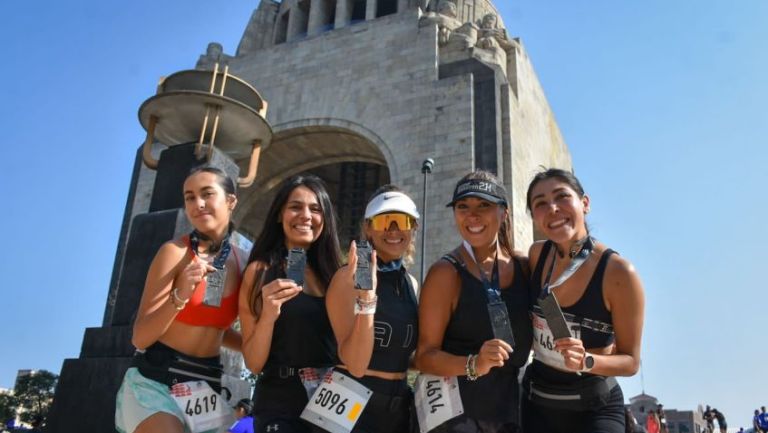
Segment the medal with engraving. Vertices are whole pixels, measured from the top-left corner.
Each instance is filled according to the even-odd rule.
[[[206,305],[218,307],[221,305],[226,277],[227,273],[225,268],[221,269],[217,269],[206,274],[206,289],[203,303]]]
[[[347,433],[351,432],[362,413],[372,394],[370,390],[353,379],[334,371],[327,373],[301,414],[301,418],[331,433]]]
[[[475,263],[478,269],[481,279],[488,301],[488,309],[490,322],[495,339],[500,339],[504,341],[514,348],[515,344],[507,307],[501,298],[500,289],[500,280],[498,266],[498,250],[492,271],[492,279],[490,282],[476,261],[471,245],[464,240],[464,246]]]
[[[414,400],[420,433],[425,433],[430,431],[449,420],[463,414],[463,405],[460,395],[458,381],[455,376],[444,377],[425,374],[421,374],[417,377],[414,389]]]
[[[231,245],[229,241],[230,234],[228,233],[219,246],[215,246],[212,241],[209,246],[208,255],[216,254],[211,264],[216,270],[206,274],[206,289],[203,302],[207,306],[220,307],[226,280],[226,262],[231,252]],[[189,236],[191,248],[195,254],[199,256],[198,248],[201,239],[207,239],[195,229]]]

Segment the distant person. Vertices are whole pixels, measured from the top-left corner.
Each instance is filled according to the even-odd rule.
[[[636,419],[629,408],[630,407],[625,407],[625,433],[636,433],[638,426],[638,424]]]
[[[703,418],[706,423],[706,426],[707,432],[711,433],[714,432],[714,415],[710,406],[708,404],[703,414]]]
[[[150,265],[133,329],[132,343],[137,350],[130,368],[126,372],[116,398],[115,424],[120,433],[182,433],[199,421],[211,422],[211,432],[230,424],[234,416],[222,395],[220,351],[223,346],[240,352],[242,336],[231,327],[238,314],[238,298],[241,275],[240,253],[230,242],[232,230],[231,217],[237,203],[235,184],[221,169],[205,166],[193,170],[184,182],[182,192],[186,217],[193,228],[193,232],[162,244]],[[185,410],[181,408],[192,403],[193,399],[215,402],[210,412]],[[217,293],[219,304],[209,296]]]
[[[724,416],[721,412],[716,409],[712,409],[712,412],[718,423],[720,433],[727,433],[727,425],[726,420]]]
[[[620,433],[625,432],[624,395],[614,376],[632,376],[639,370],[644,304],[642,283],[633,265],[607,246],[591,237],[586,220],[590,207],[590,199],[579,181],[571,172],[560,169],[549,169],[536,174],[528,187],[527,206],[538,231],[545,239],[532,245],[529,251],[535,297],[559,303],[572,337],[556,339],[539,302],[532,302],[534,360],[527,368],[523,382],[522,423],[525,433]]]
[[[658,416],[654,410],[650,410],[646,418],[646,430],[650,433],[660,433],[660,424]]]
[[[740,430],[736,433],[745,433],[744,429],[742,428],[744,427],[740,427]]]
[[[759,415],[759,421],[760,429],[764,432],[768,432],[768,413],[766,412],[766,408],[765,406],[761,406],[761,412]]]
[[[253,407],[251,400],[246,398],[247,399],[241,399],[236,405],[234,409],[235,416],[238,420],[226,431],[229,433],[254,433],[254,424],[252,415]]]
[[[660,432],[663,433],[669,433],[668,431],[666,415],[663,408],[663,404],[658,404],[657,411],[658,416],[660,424]]]
[[[757,409],[754,410],[753,423],[753,429],[755,433],[765,433],[761,426],[760,419],[760,411]]]

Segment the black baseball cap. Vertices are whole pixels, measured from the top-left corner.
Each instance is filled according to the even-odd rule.
[[[507,196],[505,188],[501,185],[493,181],[476,179],[468,179],[458,183],[455,188],[451,202],[446,205],[446,207],[453,207],[456,202],[467,197],[476,197],[490,202],[508,207]]]
[[[235,406],[235,408],[243,408],[246,412],[247,414],[251,414],[253,410],[253,404],[251,400],[246,398],[239,400]]]

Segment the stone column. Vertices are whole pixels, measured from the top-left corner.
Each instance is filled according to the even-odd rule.
[[[329,0],[311,0],[309,14],[307,35],[310,36],[321,33],[325,22],[327,18],[325,14],[326,5],[324,4]]]
[[[350,24],[351,19],[352,9],[352,0],[337,0],[336,8],[335,25],[336,29],[342,28]]]
[[[288,22],[287,43],[297,39],[300,39],[305,36],[307,28],[306,28],[308,17],[305,11],[297,4],[291,8]]]
[[[377,0],[367,0],[366,7],[366,20],[372,20],[376,18]]]

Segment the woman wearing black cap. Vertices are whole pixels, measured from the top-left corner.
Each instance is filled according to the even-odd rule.
[[[356,287],[355,272],[366,272],[357,255],[358,247],[353,241],[349,253],[349,264],[336,272],[329,288],[326,303],[329,317],[337,342],[340,362],[335,371],[355,381],[372,392],[361,413],[343,412],[337,415],[356,421],[351,431],[358,433],[399,433],[408,431],[412,394],[406,380],[406,375],[416,343],[418,326],[417,281],[406,270],[405,263],[411,261],[419,214],[413,200],[393,185],[385,185],[374,193],[365,210],[362,232],[363,237],[373,248],[369,269],[373,278],[371,287]]]
[[[436,432],[518,432],[518,369],[527,361],[532,339],[531,325],[527,309],[530,296],[525,259],[512,249],[511,222],[505,190],[497,178],[486,171],[475,171],[462,178],[456,186],[451,203],[457,228],[463,243],[432,266],[424,283],[420,299],[419,316],[420,331],[415,363],[418,369],[430,376],[421,376],[417,382],[417,414],[423,431],[437,425]],[[454,403],[440,406],[438,397]],[[458,410],[456,401],[460,397],[463,414]],[[458,383],[458,396],[455,390],[453,381]],[[420,402],[421,393],[427,398]]]
[[[639,369],[644,303],[642,284],[632,264],[590,236],[586,222],[591,203],[577,178],[570,172],[559,169],[549,169],[535,175],[528,188],[527,205],[538,230],[548,240],[532,244],[529,252],[533,273],[532,280],[539,298],[532,307],[534,331],[534,360],[527,369],[523,383],[522,420],[525,433],[623,433],[625,429],[624,400],[621,389],[613,376],[632,376]]]
[[[234,409],[234,413],[237,420],[227,431],[229,433],[254,433],[254,424],[252,415],[253,405],[250,399],[240,399]]]

